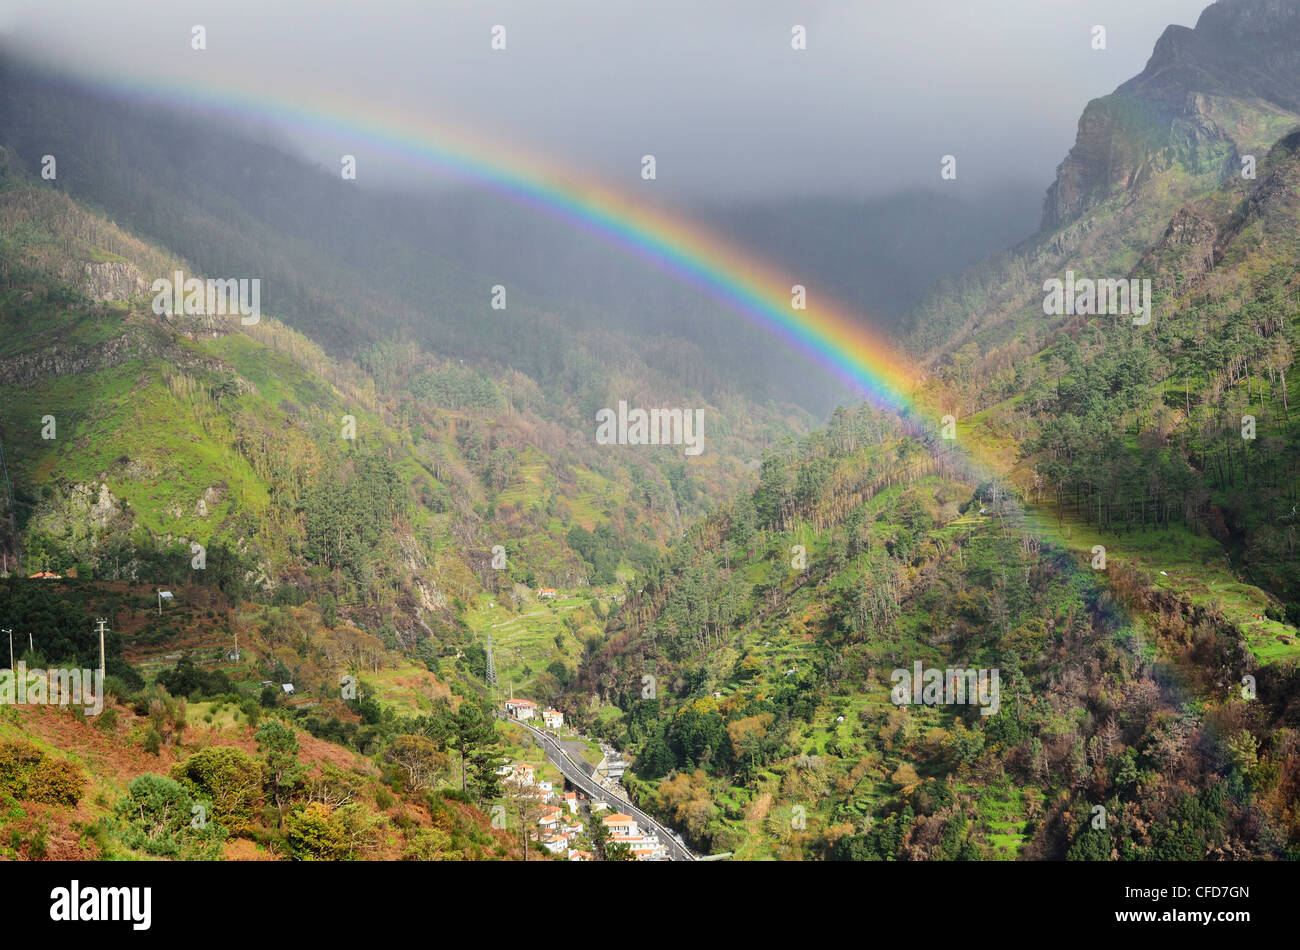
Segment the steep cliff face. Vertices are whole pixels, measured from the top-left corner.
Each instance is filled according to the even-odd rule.
[[[1239,257],[1271,245],[1284,246],[1296,230],[1300,207],[1300,131],[1278,142],[1267,154],[1259,159],[1257,183],[1245,194],[1231,178],[1217,191],[1178,209],[1160,239],[1143,255],[1136,271],[1150,274],[1157,283],[1186,290],[1200,286],[1212,276],[1235,242]]]
[[[1098,274],[1127,274],[1154,247],[1161,253],[1145,260],[1167,275],[1184,268],[1186,274],[1203,275],[1214,265],[1218,230],[1237,205],[1225,191],[1210,224],[1184,208],[1233,185],[1238,198],[1269,193],[1255,188],[1273,173],[1262,164],[1273,148],[1300,128],[1300,4],[1290,0],[1221,0],[1204,11],[1194,29],[1172,26],[1164,32],[1143,72],[1111,93],[1088,104],[1081,115],[1076,140],[1045,197],[1041,232],[1020,246],[938,284],[902,323],[910,348],[936,363],[971,340],[997,346],[1020,328],[1044,328],[1039,289],[1045,280],[1082,267]],[[1284,191],[1289,186],[1279,178],[1267,187]]]
[[[82,292],[95,301],[126,301],[145,293],[150,285],[137,267],[125,261],[87,261],[80,263],[80,273],[66,275]]]
[[[1044,230],[1058,229],[1110,196],[1137,188],[1147,178],[1176,165],[1193,177],[1221,178],[1236,168],[1241,156],[1267,147],[1300,119],[1300,6],[1287,0],[1221,0],[1205,10],[1194,29],[1171,25],[1158,41],[1144,71],[1108,96],[1089,103],[1080,120],[1076,143],[1060,166],[1044,202]]]

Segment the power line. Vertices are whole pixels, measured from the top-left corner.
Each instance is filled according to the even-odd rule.
[[[497,686],[497,674],[495,664],[491,633],[489,632],[487,636],[486,657],[486,677],[491,693],[493,702],[495,702]]]

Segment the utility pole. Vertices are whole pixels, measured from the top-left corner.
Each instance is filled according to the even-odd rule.
[[[100,667],[101,677],[106,675],[105,650],[105,625],[107,621],[103,618],[98,618],[97,620],[100,643],[101,662]]]
[[[4,477],[12,542],[15,550],[17,572],[21,575],[21,550],[16,529],[16,524],[13,495],[3,446],[0,442],[0,468],[3,472]],[[7,570],[7,555],[5,562]]]
[[[4,632],[8,633],[9,642],[10,664],[10,669],[15,670],[13,652],[12,629],[6,628]]]
[[[528,858],[529,842],[528,844],[529,832],[527,823],[526,810],[522,797],[519,802],[519,811],[522,833],[522,843],[523,861],[527,862]]]

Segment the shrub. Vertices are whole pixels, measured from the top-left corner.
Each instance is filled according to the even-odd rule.
[[[42,824],[33,830],[27,842],[27,856],[29,860],[42,860],[46,857],[48,850],[48,828]]]
[[[0,790],[16,798],[24,798],[28,776],[42,760],[44,753],[34,743],[20,740],[0,744]]]
[[[183,784],[164,776],[146,773],[133,780],[126,794],[115,807],[115,818],[119,837],[126,846],[152,855],[190,859],[210,859],[218,857],[225,830],[216,820],[200,821],[194,808],[207,808],[207,803],[195,801]]]
[[[232,834],[246,834],[254,824],[257,810],[262,800],[263,766],[256,758],[236,748],[223,746],[213,746],[201,750],[172,768],[171,777],[182,783],[193,796],[211,800],[213,816]]]
[[[341,828],[332,819],[331,810],[324,803],[314,802],[290,814],[285,821],[287,841],[295,858],[299,860],[337,860],[345,854],[346,845]]]
[[[69,761],[50,758],[35,744],[22,740],[0,744],[0,790],[16,799],[45,804],[76,805],[83,795],[86,781],[81,769]]]
[[[85,790],[86,780],[82,770],[69,761],[45,758],[31,773],[27,782],[27,799],[33,802],[73,806],[78,804]]]
[[[429,861],[442,860],[457,860],[462,857],[462,853],[451,848],[451,836],[442,830],[431,829],[419,829],[407,836],[407,844],[402,856],[403,860]]]
[[[189,657],[182,657],[175,669],[158,673],[157,680],[172,696],[194,696],[198,699],[225,694],[231,691],[232,685],[227,675],[219,670],[208,671],[197,667]]]

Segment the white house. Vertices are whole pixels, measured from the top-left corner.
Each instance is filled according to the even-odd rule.
[[[637,860],[645,860],[654,858],[659,850],[657,841],[651,840],[639,835],[611,835],[611,842],[626,845],[633,856]]]
[[[552,708],[548,708],[542,711],[543,722],[547,728],[557,730],[562,728],[564,723],[564,717],[563,713]]]
[[[570,836],[563,834],[555,834],[543,840],[543,846],[549,851],[554,854],[568,853],[570,840]]]
[[[506,701],[505,708],[509,715],[518,720],[526,720],[535,718],[537,711],[537,705],[531,701],[524,699],[511,699]]]
[[[624,836],[633,837],[639,834],[638,827],[636,819],[628,815],[620,813],[616,813],[606,816],[601,820],[612,836]]]

